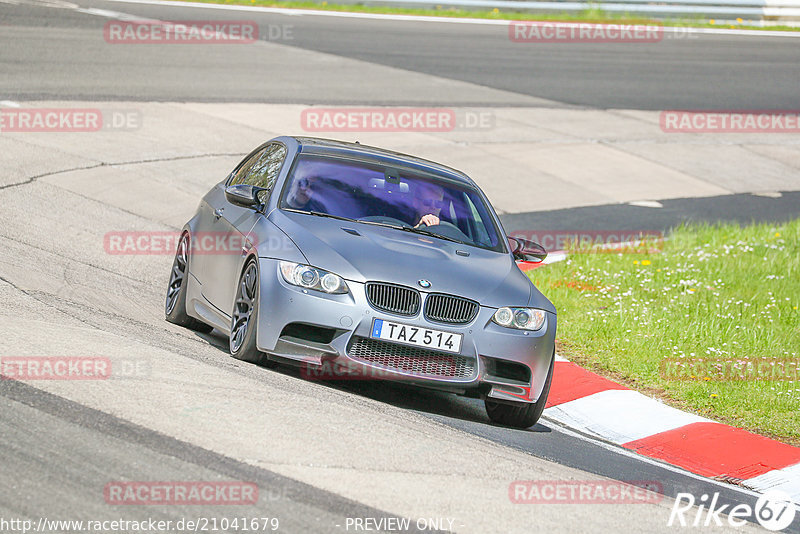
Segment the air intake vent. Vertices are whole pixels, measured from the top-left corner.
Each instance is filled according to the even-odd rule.
[[[470,358],[458,355],[445,354],[420,348],[396,344],[355,336],[347,353],[351,358],[367,363],[374,367],[381,368],[419,377],[465,379],[472,378],[476,373],[475,361]]]
[[[366,284],[366,294],[371,305],[377,309],[391,313],[408,316],[414,316],[418,314],[420,309],[420,297],[419,292],[414,289],[398,285],[383,283],[370,282]]]
[[[471,322],[477,314],[479,307],[477,302],[456,296],[441,294],[430,294],[426,300],[425,311],[426,318],[432,321],[449,324],[465,324]]]

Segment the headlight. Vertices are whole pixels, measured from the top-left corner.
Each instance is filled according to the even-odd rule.
[[[545,313],[543,310],[528,308],[520,308],[502,307],[497,310],[493,317],[493,321],[499,325],[505,327],[533,331],[538,330],[544,325],[545,319]]]
[[[280,271],[285,281],[290,284],[331,294],[343,294],[349,291],[347,284],[340,276],[329,272],[306,265],[299,264],[291,262],[280,261]]]

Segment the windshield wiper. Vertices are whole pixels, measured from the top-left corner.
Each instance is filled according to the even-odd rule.
[[[437,238],[465,245],[470,245],[472,244],[454,238],[426,230],[409,226],[402,226],[374,221],[367,221],[340,216],[322,212],[300,210],[292,208],[283,208],[285,211],[335,219],[366,224],[381,226],[399,230],[406,231]]]
[[[375,221],[371,221],[357,220],[362,223],[381,226],[399,230],[401,230],[424,235],[443,239],[461,244],[469,245],[469,243],[433,232],[409,226],[405,226]]]
[[[308,211],[300,210],[292,208],[282,208],[286,211],[289,211],[295,213],[307,214],[320,217],[330,218],[347,221],[354,222],[359,222],[355,219],[335,215],[327,213],[314,211]]]
[[[472,245],[470,244],[458,239],[443,235],[430,231],[422,229],[409,226],[410,227],[399,227],[404,231],[412,232],[445,240],[461,244],[468,245]]]
[[[402,226],[393,224],[375,221],[367,221],[358,219],[357,222],[364,224],[375,225],[395,229],[402,230],[406,228]]]

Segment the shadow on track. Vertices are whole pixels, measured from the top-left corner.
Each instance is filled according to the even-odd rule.
[[[548,433],[552,431],[549,427],[539,423],[528,429],[522,430],[502,426],[490,421],[484,409],[483,401],[454,394],[401,383],[379,380],[311,380],[302,376],[299,366],[281,363],[275,369],[258,366],[268,372],[278,372],[285,376],[346,392],[404,409],[454,420],[512,431],[530,433]],[[228,356],[228,337],[215,330],[211,334],[194,333],[197,337],[207,342]]]

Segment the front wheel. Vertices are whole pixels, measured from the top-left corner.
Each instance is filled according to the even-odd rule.
[[[548,372],[548,375],[541,394],[538,400],[534,403],[502,402],[487,398],[485,401],[485,407],[490,420],[496,423],[517,428],[528,428],[537,423],[541,416],[546,405],[552,380],[554,369],[555,354],[554,352]]]
[[[229,346],[230,352],[234,358],[244,361],[257,364],[265,362],[264,354],[259,351],[256,346],[256,337],[260,291],[259,272],[256,260],[251,259],[246,264],[239,281],[232,316]]]
[[[186,294],[187,278],[189,274],[189,234],[184,234],[181,238],[173,263],[167,291],[165,306],[165,317],[167,321],[203,333],[211,332],[212,327],[189,316],[186,312]]]

